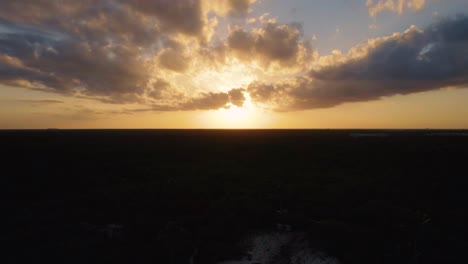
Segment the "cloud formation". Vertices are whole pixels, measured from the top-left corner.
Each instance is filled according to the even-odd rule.
[[[242,17],[248,14],[252,11],[251,6],[257,2],[257,0],[208,0],[204,2],[208,10],[214,11],[221,14],[236,17]]]
[[[342,103],[375,100],[385,96],[390,96],[398,94],[407,94],[438,89],[446,87],[462,87],[468,85],[468,17],[463,16],[452,19],[445,19],[423,30],[418,29],[414,26],[402,33],[396,33],[391,36],[373,39],[352,49],[346,56],[337,54],[339,58],[324,60],[325,64],[303,76],[278,83],[255,83],[250,85],[247,90],[255,101],[274,105],[276,110],[283,111],[331,107]]]
[[[420,10],[424,8],[426,4],[426,0],[367,0],[366,5],[368,8],[369,15],[374,18],[380,13],[384,11],[390,11],[395,12],[401,15],[405,9],[409,9],[415,11]]]
[[[308,43],[304,43],[302,36],[302,30],[299,24],[279,24],[274,21],[267,21],[259,27],[248,31],[240,27],[235,27],[229,34],[227,41],[227,48],[236,56],[244,61],[258,60],[262,65],[268,65],[274,61],[284,66],[301,64],[301,59],[303,59],[311,52]]]
[[[245,100],[244,90],[239,88],[237,89],[233,89],[227,92],[212,92],[202,93],[195,97],[187,98],[183,99],[180,103],[163,105],[159,104],[152,105],[152,108],[146,109],[142,111],[180,111],[203,110],[208,110],[225,108],[229,108],[231,104],[240,107],[244,104]]]
[[[190,56],[185,47],[189,45],[196,48],[210,41],[212,27],[216,25],[215,20],[208,19],[207,14],[213,10],[209,0],[183,0],[179,1],[165,0],[150,1],[142,0],[93,1],[89,0],[79,1],[67,0],[63,1],[27,0],[23,1],[5,0],[0,3],[0,83],[17,86],[46,90],[63,94],[92,97],[111,103],[144,103],[148,98],[152,100],[159,98],[168,90],[175,89],[167,100],[177,97],[185,100],[193,91],[180,95],[180,89],[172,87],[173,83],[165,81],[162,76],[172,74],[169,72],[183,73],[190,68]],[[225,14],[240,16],[248,13],[253,0],[227,0],[216,2]],[[198,105],[194,98],[193,106]]]

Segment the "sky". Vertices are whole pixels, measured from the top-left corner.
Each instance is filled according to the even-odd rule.
[[[0,5],[0,129],[57,128],[468,128],[468,0],[168,0],[21,0],[1,0]]]

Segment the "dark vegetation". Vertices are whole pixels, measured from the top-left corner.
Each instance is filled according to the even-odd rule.
[[[468,175],[467,170],[468,136],[425,136],[434,131],[367,131],[371,133],[388,133],[389,137],[373,138],[352,138],[349,133],[366,133],[366,131],[324,130],[237,130],[230,131],[177,130],[38,130],[34,131],[0,131],[0,144],[3,155],[0,181],[1,201],[1,263],[188,263],[192,255],[194,263],[208,264],[240,255],[245,250],[239,242],[244,235],[253,231],[274,229],[277,223],[290,224],[294,231],[305,231],[315,246],[346,263],[466,263],[465,250],[468,246]]]

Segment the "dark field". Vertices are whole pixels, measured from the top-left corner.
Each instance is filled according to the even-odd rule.
[[[240,242],[245,235],[254,232],[276,230],[279,223],[292,226],[290,231],[303,233],[315,248],[337,258],[343,263],[468,263],[464,252],[468,247],[468,138],[463,131],[415,131],[287,130],[33,130],[29,131],[0,131],[0,144],[3,155],[0,181],[1,201],[1,224],[0,241],[3,245],[0,263],[189,263],[213,264],[242,255],[247,247]],[[359,134],[378,133],[370,138]]]

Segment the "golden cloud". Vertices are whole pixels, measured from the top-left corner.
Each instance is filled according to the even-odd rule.
[[[380,13],[384,11],[390,11],[395,12],[401,15],[405,9],[409,9],[415,11],[420,10],[424,8],[426,4],[426,0],[367,0],[366,5],[368,8],[369,15],[374,18]]]

